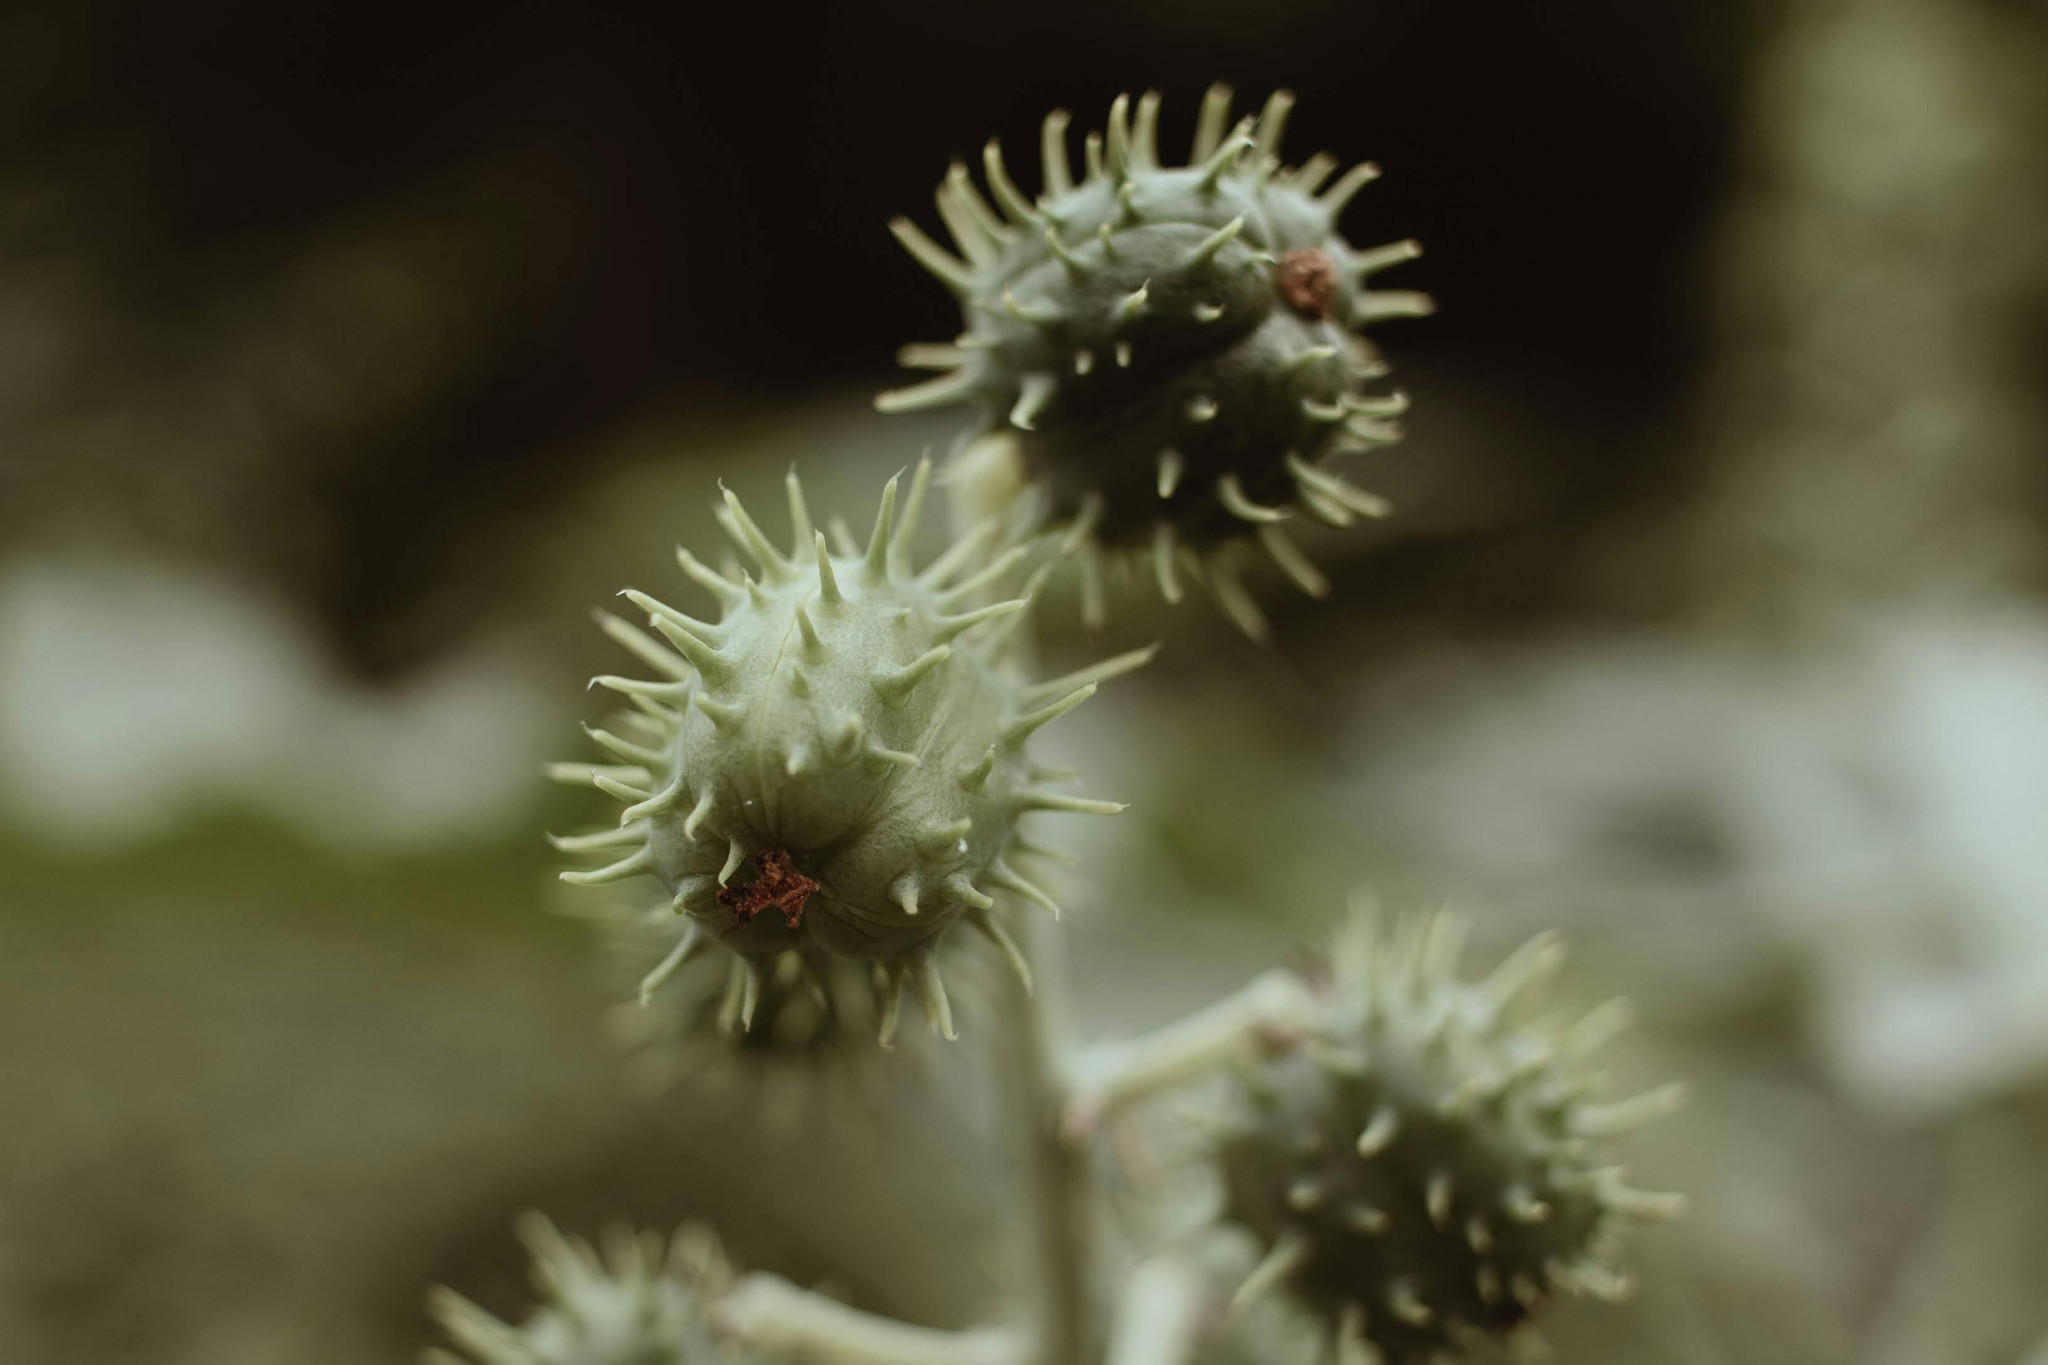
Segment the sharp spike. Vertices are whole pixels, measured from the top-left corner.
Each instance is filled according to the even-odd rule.
[[[1107,815],[1119,813],[1126,808],[1125,804],[1079,797],[1041,789],[1025,789],[1014,794],[1013,805],[1020,811],[1043,810],[1082,814]]]
[[[996,537],[1001,529],[997,519],[990,517],[976,523],[969,531],[946,548],[919,576],[919,581],[926,587],[935,591],[942,589],[956,572],[978,559],[988,541]]]
[[[1306,196],[1313,196],[1330,174],[1334,172],[1338,163],[1335,158],[1327,153],[1318,152],[1303,163],[1287,182],[1287,187],[1294,192]]]
[[[865,751],[867,757],[881,764],[906,768],[917,767],[921,759],[913,752],[893,749],[876,741],[870,743]]]
[[[1356,254],[1352,263],[1352,272],[1358,279],[1385,269],[1418,258],[1422,253],[1420,242],[1410,239],[1360,251]]]
[[[547,842],[558,851],[569,853],[597,852],[613,848],[644,844],[647,830],[640,827],[620,827],[581,835],[570,836],[546,835]]]
[[[737,838],[729,835],[727,856],[716,878],[718,885],[722,887],[727,885],[731,876],[738,870],[745,860],[745,849]]]
[[[1107,122],[1107,166],[1111,176],[1121,179],[1128,173],[1130,166],[1129,96],[1121,93],[1112,103]]]
[[[713,805],[713,792],[708,783],[683,823],[683,834],[687,840],[694,842],[698,831]]]
[[[984,148],[983,159],[985,175],[997,204],[1011,222],[1021,225],[1035,224],[1040,220],[1031,203],[1016,186],[1007,172],[998,139],[991,139]]]
[[[1325,1199],[1325,1191],[1320,1183],[1312,1179],[1299,1179],[1292,1183],[1287,1190],[1286,1199],[1289,1208],[1297,1213],[1309,1213],[1320,1207]]]
[[[1149,279],[1136,289],[1122,296],[1112,308],[1111,313],[1112,325],[1120,327],[1128,325],[1146,314],[1149,309]]]
[[[1134,352],[1130,342],[1126,340],[1119,340],[1114,343],[1113,350],[1113,357],[1117,366],[1128,370],[1132,364]]]
[[[1246,495],[1236,473],[1221,476],[1216,487],[1218,500],[1226,510],[1242,520],[1258,524],[1270,524],[1285,520],[1287,513],[1282,509],[1254,503]]]
[[[692,703],[710,719],[718,729],[725,730],[737,727],[745,717],[745,708],[741,705],[724,702],[701,691],[693,694]]]
[[[1155,527],[1152,551],[1152,563],[1157,583],[1163,598],[1170,605],[1178,605],[1183,595],[1175,564],[1175,536],[1171,522],[1161,521]]]
[[[893,517],[901,473],[886,482],[881,496],[876,519],[864,557],[864,572],[871,581],[880,581],[888,576],[888,551],[893,528]]]
[[[711,593],[723,609],[730,609],[748,600],[745,590],[737,583],[706,566],[685,548],[677,545],[675,553],[680,567],[687,576]]]
[[[1232,1294],[1227,1313],[1235,1317],[1266,1296],[1308,1260],[1312,1250],[1311,1242],[1302,1234],[1291,1229],[1283,1232],[1256,1267],[1251,1271]]]
[[[654,993],[671,978],[685,964],[708,945],[708,939],[697,924],[691,923],[670,952],[640,981],[639,1000],[643,1008],[648,1006]]]
[[[919,834],[916,841],[919,851],[930,857],[936,857],[953,852],[958,844],[972,832],[973,824],[971,817],[963,817],[949,823],[933,825]]]
[[[941,247],[908,218],[898,217],[890,221],[890,230],[907,251],[923,266],[956,294],[965,295],[972,293],[975,286],[975,276],[969,265]]]
[[[1229,121],[1232,93],[1230,86],[1216,82],[1205,94],[1200,110],[1189,163],[1195,165],[1207,162],[1217,151]]]
[[[1099,133],[1091,131],[1084,136],[1084,161],[1087,179],[1094,180],[1105,179],[1107,174],[1104,162],[1102,137]]]
[[[1248,132],[1254,120],[1248,118],[1241,121],[1232,133],[1203,164],[1199,185],[1204,192],[1214,192],[1222,178],[1241,155],[1255,144]]]
[[[1160,452],[1157,458],[1158,471],[1156,484],[1158,495],[1162,500],[1171,498],[1178,486],[1184,470],[1184,459],[1177,450],[1165,449]]]
[[[1273,91],[1258,120],[1256,150],[1262,158],[1278,159],[1280,145],[1286,122],[1295,101],[1293,94],[1283,89]]]
[[[1125,675],[1149,664],[1156,656],[1162,646],[1156,643],[1115,656],[1058,677],[1027,686],[1019,693],[1026,706],[1043,704],[1047,700],[1063,696],[1081,685],[1098,683]]]
[[[793,617],[799,629],[801,657],[807,662],[815,663],[823,661],[827,653],[826,646],[817,631],[804,603],[798,602],[793,609]]]
[[[898,1024],[905,981],[903,973],[899,970],[888,974],[878,987],[880,1017],[877,1038],[878,1046],[890,1050]]]
[[[1101,579],[1101,556],[1098,547],[1090,542],[1079,555],[1081,616],[1084,626],[1091,631],[1099,630],[1107,619]]]
[[[1376,1236],[1385,1233],[1391,1225],[1391,1219],[1385,1211],[1369,1204],[1360,1202],[1350,1205],[1345,1214],[1347,1224],[1355,1231],[1363,1235]]]
[[[741,957],[745,970],[739,1014],[740,1032],[751,1031],[757,1011],[766,970],[755,958]]]
[[[1208,303],[1196,303],[1192,310],[1192,316],[1198,323],[1207,324],[1220,320],[1227,311],[1222,304]]]
[[[1035,326],[1045,326],[1062,320],[1064,314],[1056,307],[1030,307],[1021,302],[1010,288],[1005,287],[1001,295],[1001,303],[1005,313],[1015,321]]]
[[[930,618],[934,638],[943,641],[952,640],[965,631],[983,622],[1022,611],[1029,605],[1029,596],[1023,596],[957,614]]]
[[[1426,293],[1415,291],[1374,291],[1356,295],[1351,310],[1351,319],[1354,325],[1363,326],[1377,321],[1394,318],[1415,318],[1433,315],[1436,309],[1433,297]]]
[[[1270,637],[1270,628],[1263,613],[1243,583],[1236,567],[1226,552],[1219,551],[1211,556],[1204,566],[1209,584],[1226,616],[1249,638],[1256,642],[1265,643]]]
[[[814,546],[814,561],[819,584],[819,600],[829,608],[841,604],[844,600],[830,561],[830,556],[823,533],[814,531],[812,535]]]
[[[936,959],[936,949],[928,948],[912,957],[913,980],[929,1027],[937,1034],[950,1041],[958,1038],[950,1003]]]
[[[1027,995],[1036,994],[1033,975],[1027,960],[1017,944],[991,912],[970,908],[965,914],[967,923],[989,938],[999,949]]]
[[[629,588],[618,593],[645,611],[651,623],[665,620],[707,643],[719,637],[720,629],[717,625],[694,618],[642,592]]]
[[[1675,1082],[1622,1101],[1579,1105],[1570,1113],[1571,1130],[1581,1136],[1596,1138],[1610,1137],[1679,1112],[1687,1104],[1688,1088],[1683,1082]]]
[[[590,783],[601,792],[629,805],[630,810],[639,804],[652,798],[652,793],[645,788],[628,785],[599,772],[593,776]]]
[[[1355,166],[1336,182],[1318,201],[1333,224],[1351,198],[1380,175],[1379,167],[1367,161]]]
[[[909,343],[898,349],[897,363],[906,368],[942,371],[949,371],[968,363],[970,353],[956,344],[948,343]]]
[[[1060,546],[1060,553],[1065,556],[1071,556],[1087,543],[1095,528],[1104,515],[1105,505],[1100,494],[1092,491],[1083,497],[1077,514],[1064,533]]]
[[[1093,269],[1085,259],[1077,254],[1063,242],[1056,227],[1047,225],[1044,236],[1049,250],[1075,279],[1085,279],[1093,273]]]
[[[1209,395],[1197,395],[1188,402],[1186,409],[1186,416],[1189,421],[1196,424],[1206,424],[1215,418],[1220,409],[1217,401]]]
[[[1070,117],[1065,110],[1055,110],[1045,117],[1041,132],[1041,165],[1045,193],[1055,197],[1067,195],[1074,187],[1067,151],[1067,133]]]
[[[827,523],[830,541],[839,557],[843,559],[859,558],[861,554],[860,546],[843,517],[835,514]]]
[[[973,885],[966,873],[957,871],[944,879],[940,887],[953,902],[987,910],[995,904],[992,899]]]
[[[1476,1255],[1487,1255],[1494,1247],[1494,1239],[1490,1228],[1483,1218],[1475,1214],[1466,1220],[1465,1233],[1468,1245]]]
[[[1478,988],[1490,1014],[1496,1014],[1507,1007],[1524,991],[1550,976],[1562,965],[1565,953],[1562,935],[1553,930],[1539,933],[1508,956]]]
[[[955,161],[949,167],[939,198],[940,211],[960,245],[976,264],[986,264],[996,259],[1011,233],[981,195],[963,162]]]
[[[655,616],[651,620],[657,631],[688,659],[707,684],[722,682],[731,676],[731,666],[713,645],[667,617]]]
[[[1034,840],[1023,834],[1018,834],[1011,839],[1010,850],[1019,855],[1035,857],[1065,866],[1079,866],[1079,860],[1077,856],[1065,850],[1049,846]]]
[[[1191,270],[1211,262],[1219,252],[1239,236],[1245,226],[1245,218],[1241,214],[1211,234],[1189,252],[1182,260],[1183,267]]]
[[[603,885],[652,872],[654,865],[653,852],[644,845],[627,857],[599,869],[562,871],[558,875],[560,880],[574,885],[585,886]]]
[[[1375,1111],[1370,1121],[1357,1140],[1356,1149],[1360,1156],[1368,1158],[1376,1157],[1387,1149],[1399,1132],[1399,1114],[1391,1105],[1381,1105]]]
[[[939,407],[969,398],[975,392],[976,382],[973,373],[963,368],[913,385],[881,393],[874,399],[876,410],[885,413],[903,413]]]
[[[1020,394],[1009,414],[1009,423],[1023,430],[1034,430],[1036,419],[1056,396],[1058,386],[1056,378],[1049,373],[1035,372],[1024,376],[1020,385]]]
[[[996,756],[996,748],[992,745],[975,765],[958,773],[958,781],[962,788],[969,791],[980,791],[992,771]]]
[[[1406,412],[1410,405],[1407,393],[1398,390],[1385,396],[1346,395],[1342,401],[1349,411],[1372,417],[1393,417]]]
[[[1562,1042],[1562,1050],[1568,1056],[1583,1057],[1600,1048],[1633,1025],[1636,1017],[1633,1005],[1625,998],[1614,998],[1594,1007],[1567,1031]]]
[[[1412,1327],[1425,1326],[1433,1320],[1434,1312],[1420,1299],[1418,1283],[1410,1276],[1400,1276],[1388,1282],[1385,1293],[1385,1301],[1388,1311],[1399,1321]]]
[[[892,883],[890,894],[892,899],[904,912],[907,917],[917,917],[921,911],[919,900],[920,885],[915,872],[905,872]]]
[[[969,600],[995,585],[1023,559],[1027,552],[1025,547],[1017,546],[1004,552],[974,574],[937,595],[943,603],[950,605],[956,601]]]
[[[865,730],[864,723],[858,714],[849,712],[845,714],[834,731],[827,739],[827,755],[830,760],[841,765],[853,762],[861,753]]]
[[[1133,164],[1142,169],[1157,169],[1159,165],[1157,138],[1158,117],[1161,104],[1161,95],[1156,91],[1148,91],[1138,100],[1131,135],[1131,152]]]
[[[1438,1170],[1429,1177],[1426,1190],[1426,1208],[1432,1224],[1440,1229],[1447,1227],[1450,1219],[1454,1189],[1453,1178],[1449,1172]]]
[[[1324,425],[1333,424],[1343,420],[1347,410],[1341,402],[1324,402],[1311,396],[1304,396],[1300,401],[1301,410],[1311,421]]]
[[[1542,1223],[1551,1216],[1551,1206],[1538,1198],[1525,1186],[1518,1183],[1509,1185],[1502,1193],[1501,1202],[1504,1212],[1515,1222],[1530,1225]]]
[[[1361,516],[1376,519],[1385,517],[1392,510],[1385,500],[1355,487],[1333,473],[1310,464],[1293,453],[1287,457],[1287,467],[1303,490],[1312,490],[1349,511]]]
[[[1309,560],[1279,526],[1263,525],[1258,528],[1257,536],[1269,555],[1286,576],[1312,598],[1323,599],[1330,595],[1331,585],[1327,577]]]
[[[1019,716],[1007,725],[1001,734],[1001,742],[1012,747],[1021,747],[1030,735],[1095,694],[1098,685],[1091,681],[1048,704]]]
[[[1289,356],[1282,366],[1282,372],[1292,375],[1337,358],[1341,353],[1337,347],[1328,345],[1315,345],[1302,348]]]
[[[643,765],[651,768],[662,764],[667,756],[663,752],[629,742],[607,731],[583,723],[582,728],[591,740],[615,756],[629,764]]]
[[[1091,351],[1084,349],[1076,351],[1073,358],[1074,371],[1077,376],[1084,376],[1090,373],[1093,369],[1095,357]]]
[[[592,615],[602,632],[656,670],[675,681],[687,680],[693,676],[685,661],[630,623],[607,612],[595,611]]]
[[[1622,1183],[1618,1176],[1601,1179],[1597,1187],[1598,1197],[1605,1206],[1626,1217],[1644,1222],[1667,1221],[1683,1215],[1687,1204],[1685,1195],[1673,1192],[1653,1192],[1632,1188]]]
[[[1119,254],[1115,248],[1112,226],[1107,221],[1098,225],[1096,232],[1097,242],[1106,262],[1115,263],[1119,258]]]
[[[659,683],[610,675],[600,675],[590,679],[588,686],[601,686],[625,696],[653,722],[668,730],[678,718],[678,713],[660,703],[667,702],[685,703],[694,685],[689,682]]]
[[[543,766],[544,774],[551,780],[570,785],[594,786],[598,778],[602,777],[612,781],[644,785],[652,783],[652,774],[645,768],[637,766],[613,765],[595,765],[584,763],[550,763]]]
[[[1022,876],[999,857],[985,875],[990,884],[1017,894],[1050,913],[1057,920],[1063,915],[1060,906],[1046,891]]]

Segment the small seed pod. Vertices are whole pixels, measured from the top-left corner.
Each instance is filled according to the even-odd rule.
[[[1248,633],[1262,633],[1262,617],[1239,581],[1229,546],[1253,534],[1286,574],[1314,596],[1328,586],[1279,525],[1296,511],[1335,526],[1386,514],[1386,505],[1324,466],[1331,456],[1393,443],[1404,398],[1362,391],[1385,367],[1359,330],[1378,320],[1430,312],[1426,295],[1366,289],[1367,276],[1419,254],[1413,241],[1355,251],[1336,230],[1341,210],[1379,172],[1361,164],[1322,190],[1338,163],[1322,154],[1296,168],[1282,167],[1278,147],[1293,97],[1278,91],[1259,115],[1229,127],[1231,92],[1219,84],[1205,98],[1188,166],[1162,167],[1157,147],[1158,95],[1114,102],[1105,138],[1089,134],[1085,177],[1076,183],[1069,166],[1065,112],[1044,122],[1042,195],[1033,203],[1012,182],[994,141],[984,155],[992,209],[958,163],[938,191],[938,208],[962,255],[948,253],[906,218],[891,223],[902,244],[961,299],[967,329],[953,344],[906,347],[903,362],[945,374],[877,399],[884,412],[970,401],[978,413],[973,433],[1010,432],[1057,517],[1071,521],[1075,546],[1091,556],[1095,545],[1149,554],[1162,594],[1179,601],[1183,567],[1207,580],[1225,609]],[[1100,614],[1092,558],[1084,558],[1084,608]]]
[[[512,1327],[453,1291],[439,1288],[429,1296],[429,1310],[466,1355],[429,1351],[429,1365],[685,1365],[748,1365],[748,1356],[713,1335],[706,1307],[729,1288],[733,1275],[713,1232],[698,1225],[684,1225],[666,1244],[658,1235],[617,1227],[606,1233],[603,1256],[580,1238],[566,1238],[541,1214],[528,1214],[519,1223],[519,1233],[533,1258],[532,1276],[544,1302],[521,1326]]]
[[[1326,1322],[1340,1362],[1418,1362],[1490,1335],[1526,1334],[1525,1322],[1559,1291],[1620,1298],[1630,1285],[1613,1260],[1625,1224],[1675,1216],[1683,1199],[1629,1188],[1600,1152],[1605,1138],[1676,1109],[1683,1089],[1674,1085],[1619,1103],[1595,1102],[1578,1062],[1626,1020],[1616,1003],[1569,1027],[1518,1025],[1517,1000],[1559,965],[1562,947],[1553,935],[1533,939],[1481,982],[1461,982],[1452,975],[1467,930],[1456,916],[1410,916],[1382,940],[1367,916],[1356,917],[1333,946],[1315,1023],[1246,1074],[1246,1115],[1220,1148],[1232,1216],[1260,1237],[1268,1252],[1237,1292],[1238,1306],[1283,1287]]]
[[[594,786],[625,804],[617,829],[555,840],[559,848],[615,858],[607,866],[562,877],[586,885],[654,875],[691,926],[649,979],[650,988],[714,942],[736,953],[725,1008],[747,1029],[777,963],[815,981],[818,955],[873,963],[884,1043],[893,1036],[904,985],[914,987],[934,1030],[953,1037],[952,1013],[936,959],[940,936],[958,921],[975,925],[1022,965],[993,911],[995,889],[1053,908],[1050,897],[1013,868],[1023,816],[1036,810],[1107,814],[1123,807],[1049,788],[1025,751],[1029,735],[1093,694],[1098,682],[1147,662],[1152,651],[1138,650],[1044,684],[1014,680],[1001,657],[1004,634],[1030,597],[974,605],[1023,553],[1013,549],[976,568],[989,533],[967,536],[919,574],[908,566],[908,548],[930,471],[920,463],[901,524],[894,517],[898,480],[888,482],[868,546],[833,553],[813,529],[794,473],[788,483],[795,545],[784,555],[728,491],[720,519],[761,576],[720,574],[679,550],[683,570],[717,598],[724,612],[715,624],[628,589],[661,639],[608,615],[601,626],[659,675],[655,680],[595,678],[632,701],[638,719],[627,732],[590,731],[616,765],[553,764],[551,776]]]

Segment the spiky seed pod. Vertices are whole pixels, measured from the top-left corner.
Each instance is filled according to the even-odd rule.
[[[1158,95],[1112,105],[1106,138],[1089,134],[1085,176],[1076,183],[1068,163],[1067,114],[1057,111],[1044,122],[1042,195],[1028,201],[1010,178],[996,142],[985,149],[986,180],[1001,212],[987,203],[959,163],[938,190],[938,208],[961,254],[948,253],[907,218],[891,224],[906,249],[960,298],[967,328],[954,344],[906,347],[903,363],[945,373],[877,399],[884,412],[971,401],[978,432],[1010,431],[1078,542],[1149,553],[1163,595],[1178,601],[1182,561],[1206,577],[1238,624],[1257,634],[1260,618],[1219,546],[1253,534],[1294,582],[1320,596],[1327,584],[1279,526],[1296,511],[1338,527],[1387,509],[1324,465],[1332,455],[1394,442],[1401,395],[1368,396],[1361,386],[1386,372],[1375,349],[1358,333],[1370,322],[1431,311],[1426,295],[1366,289],[1368,276],[1420,254],[1413,241],[1357,251],[1336,230],[1342,210],[1378,170],[1360,164],[1323,190],[1337,163],[1327,154],[1284,168],[1278,151],[1292,96],[1275,92],[1260,114],[1230,126],[1231,91],[1219,84],[1205,98],[1188,166],[1162,166],[1157,146]]]
[[[1123,807],[1048,788],[1026,752],[1030,735],[1094,693],[1097,682],[1143,664],[1152,651],[1135,651],[1053,681],[1026,685],[1010,675],[1001,648],[1003,634],[1029,603],[1029,593],[987,605],[974,604],[1017,560],[1011,551],[976,569],[987,534],[966,537],[920,573],[911,571],[907,551],[929,479],[929,463],[919,464],[900,523],[895,516],[898,479],[888,481],[867,549],[836,555],[813,529],[795,474],[787,481],[795,543],[787,555],[771,543],[730,491],[720,520],[760,576],[720,574],[679,549],[682,568],[721,603],[715,624],[628,589],[661,639],[617,618],[601,617],[603,628],[660,676],[650,681],[604,676],[593,681],[628,696],[642,718],[634,733],[590,732],[615,765],[553,764],[552,776],[597,787],[625,804],[617,829],[556,841],[560,848],[613,858],[605,867],[562,875],[581,885],[654,875],[697,932],[681,937],[657,978],[716,942],[738,954],[726,1001],[743,1028],[752,1024],[761,991],[780,960],[810,974],[815,953],[874,963],[884,1043],[893,1035],[905,984],[916,990],[932,1028],[950,1037],[955,1031],[936,952],[943,933],[963,921],[1008,944],[991,910],[998,889],[1052,908],[1052,899],[1012,867],[1023,817],[1036,810],[1107,814]]]
[[[1368,915],[1355,916],[1333,946],[1314,1024],[1246,1074],[1247,1114],[1220,1147],[1231,1216],[1258,1234],[1268,1253],[1237,1294],[1240,1305],[1282,1285],[1323,1318],[1344,1363],[1418,1361],[1486,1335],[1512,1333],[1559,1291],[1618,1297],[1629,1283],[1612,1261],[1625,1224],[1676,1215],[1682,1198],[1629,1188],[1601,1151],[1605,1138],[1676,1108],[1683,1091],[1675,1085],[1620,1103],[1597,1103],[1580,1061],[1624,1020],[1618,1005],[1605,1006],[1573,1026],[1520,1024],[1519,1000],[1562,960],[1555,936],[1534,938],[1482,981],[1462,982],[1452,974],[1467,930],[1460,918],[1440,914],[1408,917],[1383,940]]]
[[[713,1336],[706,1307],[729,1288],[733,1275],[715,1236],[708,1228],[686,1224],[666,1243],[658,1235],[618,1227],[607,1232],[602,1256],[583,1239],[563,1237],[544,1216],[530,1213],[520,1220],[519,1232],[533,1259],[532,1276],[544,1302],[521,1326],[511,1326],[449,1289],[437,1289],[429,1298],[429,1310],[466,1355],[432,1351],[428,1361],[448,1365],[652,1365],[747,1365],[747,1356]]]

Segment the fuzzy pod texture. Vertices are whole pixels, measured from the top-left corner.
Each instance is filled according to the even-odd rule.
[[[636,721],[623,733],[589,732],[617,763],[553,765],[551,776],[594,786],[625,805],[616,828],[554,841],[564,850],[613,858],[606,866],[561,875],[586,886],[651,874],[690,923],[647,989],[715,942],[736,954],[726,1007],[745,1030],[779,966],[813,978],[820,956],[873,963],[883,1042],[893,1037],[905,983],[917,992],[932,1028],[950,1037],[955,1029],[936,954],[941,936],[957,922],[982,930],[1022,966],[994,910],[998,889],[1054,909],[1050,896],[1015,870],[1010,858],[1031,848],[1020,824],[1034,810],[1105,814],[1123,807],[1054,789],[1026,751],[1031,734],[1093,694],[1098,681],[1144,664],[1152,651],[1139,650],[1045,683],[1015,679],[1003,646],[1031,594],[983,603],[1024,554],[1015,546],[984,561],[994,525],[964,536],[922,572],[911,569],[908,550],[931,470],[921,462],[897,520],[898,479],[888,481],[866,549],[848,543],[835,552],[813,527],[795,474],[787,482],[794,542],[787,554],[770,541],[736,497],[726,492],[720,520],[756,572],[719,573],[680,549],[681,567],[723,607],[718,622],[702,621],[643,593],[626,591],[657,634],[610,616],[601,625],[659,676],[595,678],[632,702]]]
[[[509,1325],[450,1289],[437,1289],[429,1298],[429,1310],[464,1354],[431,1350],[428,1365],[752,1365],[751,1358],[712,1333],[707,1307],[731,1286],[732,1272],[715,1235],[708,1228],[687,1224],[666,1242],[656,1234],[614,1227],[604,1238],[602,1254],[582,1239],[563,1236],[544,1216],[529,1213],[519,1224],[519,1232],[532,1257],[532,1275],[543,1302],[520,1326]]]
[[[1343,1364],[1422,1361],[1496,1335],[1529,1344],[1528,1320],[1559,1292],[1620,1298],[1630,1286],[1615,1260],[1626,1224],[1676,1216],[1681,1197],[1631,1188],[1601,1150],[1609,1138],[1682,1104],[1682,1087],[1670,1086],[1621,1102],[1598,1102],[1582,1060],[1627,1020],[1618,1001],[1571,1025],[1523,1023],[1522,998],[1561,963],[1562,945],[1550,934],[1531,940],[1484,979],[1467,983],[1453,975],[1467,929],[1460,918],[1440,913],[1406,918],[1382,938],[1369,915],[1354,916],[1314,980],[1319,1004],[1313,1023],[1247,1073],[1245,1113],[1219,1149],[1232,1217],[1260,1237],[1267,1254],[1237,1292],[1239,1306],[1282,1287],[1323,1320]]]
[[[1228,613],[1254,635],[1264,627],[1235,570],[1234,545],[1252,535],[1293,581],[1316,596],[1328,586],[1280,525],[1298,512],[1335,527],[1387,513],[1385,504],[1326,467],[1331,456],[1393,443],[1405,398],[1364,392],[1386,369],[1361,329],[1376,321],[1432,311],[1424,294],[1367,289],[1368,276],[1420,254],[1413,241],[1355,250],[1337,230],[1342,209],[1379,172],[1363,163],[1322,188],[1339,164],[1326,154],[1287,168],[1278,151],[1292,96],[1275,92],[1260,114],[1230,125],[1231,91],[1219,84],[1205,97],[1188,165],[1162,166],[1157,143],[1158,95],[1114,102],[1105,136],[1088,134],[1084,177],[1076,181],[1068,160],[1067,114],[1056,111],[1043,125],[1043,192],[1033,201],[1016,187],[993,140],[983,154],[992,207],[957,162],[938,192],[938,208],[960,254],[947,251],[906,218],[891,223],[903,246],[959,297],[967,327],[953,343],[906,347],[903,363],[944,373],[877,399],[883,411],[905,411],[963,401],[975,406],[974,434],[1008,432],[1084,556],[1084,607],[1099,615],[1091,546],[1148,553],[1165,598],[1178,602],[1184,568],[1207,581]]]

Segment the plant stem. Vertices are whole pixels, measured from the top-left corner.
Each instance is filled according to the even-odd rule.
[[[1029,1343],[1024,1333],[1007,1326],[948,1331],[916,1326],[869,1314],[797,1286],[778,1276],[759,1272],[745,1277],[718,1303],[721,1325],[766,1355],[806,1365],[1028,1365]]]
[[[1065,1059],[1070,1045],[1063,941],[1049,916],[1032,914],[1023,922],[1023,946],[1036,980],[1036,992],[1027,994],[1020,982],[1010,982],[1008,1011],[1018,1064],[1008,1068],[1013,1110],[1026,1130],[1038,1273],[1038,1365],[1079,1365],[1087,1358],[1092,1211],[1086,1152],[1065,1140],[1061,1120],[1067,1104]]]

